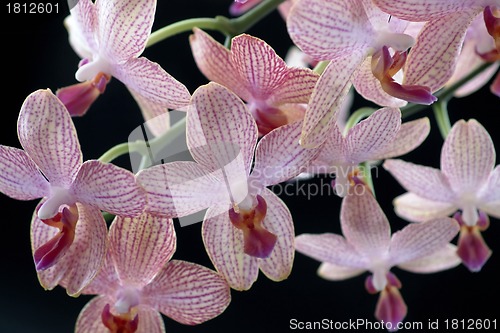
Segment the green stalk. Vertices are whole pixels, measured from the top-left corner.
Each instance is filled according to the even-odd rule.
[[[451,128],[451,126],[448,112],[447,107],[447,101],[445,100],[439,100],[438,102],[434,103],[432,107],[433,109],[434,114],[439,130],[444,140],[447,136]]]

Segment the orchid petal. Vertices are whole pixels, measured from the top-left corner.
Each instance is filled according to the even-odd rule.
[[[170,129],[170,115],[166,106],[162,103],[157,103],[146,97],[129,88],[129,91],[137,103],[140,109],[144,119],[147,127],[155,137],[160,136]]]
[[[26,152],[46,177],[52,186],[56,186],[68,188],[72,182],[82,162],[82,154],[74,125],[68,112],[60,100],[49,90],[38,90],[27,97],[22,106],[18,121],[18,133],[20,142]]]
[[[31,159],[27,153],[22,150],[16,148],[4,146],[0,146],[0,191],[12,198],[19,200],[31,200],[47,196],[50,192],[50,185],[40,172],[38,168]]]
[[[348,195],[342,202],[340,220],[341,218],[341,226],[343,234],[347,240],[359,253],[372,256],[382,255],[388,251],[391,237],[391,232],[389,223],[384,213],[371,193],[363,187],[364,191],[360,194],[357,193]]]
[[[446,244],[442,249],[436,251],[430,255],[423,257],[419,259],[403,263],[397,266],[400,268],[411,272],[418,273],[432,273],[441,271],[453,268],[457,266],[461,263],[461,259],[457,256],[457,247],[452,244]]]
[[[359,123],[349,130],[345,142],[347,153],[346,159],[350,162],[355,164],[372,159],[382,150],[387,149],[386,147],[392,144],[401,126],[401,113],[399,109],[395,108],[383,108],[378,110],[369,117]]]
[[[156,166],[140,171],[137,175],[137,181],[145,190],[147,194],[147,202],[146,211],[162,216],[173,217],[182,217],[202,210],[214,204],[221,202],[230,203],[228,189],[224,182],[223,174],[218,170],[210,173],[196,163],[187,161],[179,161]]]
[[[107,227],[101,212],[97,209],[83,205],[77,204],[78,209],[79,219],[76,225],[76,232],[75,239],[65,255],[53,266],[43,271],[37,272],[40,283],[45,289],[52,289],[59,284],[66,288],[68,295],[77,295],[90,283],[97,273],[103,263],[106,254],[107,242]],[[33,251],[38,248],[49,240],[57,233],[58,229],[46,225],[34,214],[31,227],[31,238]]]
[[[351,86],[351,79],[356,69],[366,57],[365,53],[354,50],[347,56],[339,57],[331,61],[317,82],[309,102],[308,108],[305,115],[301,141],[301,145],[309,148],[318,146],[325,141],[327,134],[334,124],[337,111],[342,107],[344,99],[348,93]]]
[[[443,175],[439,169],[418,165],[400,160],[386,160],[383,165],[386,170],[390,172],[393,177],[408,191],[414,193],[423,198],[440,202],[452,202],[455,196],[449,185],[447,178]]]
[[[264,186],[269,186],[274,185],[292,178],[302,172],[310,160],[316,156],[319,151],[318,149],[308,149],[300,146],[299,141],[302,126],[302,122],[296,122],[291,124],[282,126],[272,131],[266,135],[260,140],[256,150],[255,164],[250,178],[258,180]]]
[[[246,12],[261,2],[263,0],[244,0],[242,1],[233,1],[229,9],[230,14],[236,16],[240,15]]]
[[[485,183],[493,169],[495,162],[495,149],[491,137],[481,124],[472,119],[467,122],[461,120],[455,123],[447,137],[443,146],[441,156],[441,168],[443,173],[448,179],[451,186],[456,193],[462,193],[470,191],[475,191]]]
[[[235,171],[237,172],[248,171],[241,176],[248,176],[257,140],[257,126],[252,116],[238,96],[219,84],[212,82],[199,88],[193,93],[192,104],[187,115],[187,143],[194,160],[211,170],[229,169],[229,164],[241,160],[245,169]]]
[[[395,211],[398,216],[413,222],[424,222],[433,219],[448,216],[457,210],[458,208],[451,203],[443,202],[438,201],[421,197],[413,193],[406,193],[399,196],[394,200]]]
[[[424,117],[419,119],[407,122],[402,124],[396,136],[391,144],[386,146],[385,148],[376,155],[370,158],[377,160],[390,158],[403,155],[417,148],[427,137],[430,131],[430,123],[428,118]]]
[[[112,304],[113,300],[107,296],[99,296],[91,299],[85,306],[81,311],[78,317],[75,328],[75,333],[109,333],[109,329],[103,324],[101,318],[101,314],[106,304]]]
[[[145,198],[144,191],[136,183],[134,174],[129,171],[112,164],[108,164],[95,160],[91,160],[84,163],[78,173],[74,182],[71,187],[72,193],[77,199],[78,202],[99,208],[115,215],[128,216],[137,216],[143,211],[145,204]]]
[[[82,290],[82,294],[99,295],[111,295],[114,291],[120,289],[122,281],[120,279],[116,270],[113,255],[108,247],[107,254],[103,263],[98,273],[89,285],[88,285]]]
[[[404,228],[393,235],[391,240],[390,249],[390,261],[392,265],[398,265],[425,257],[434,253],[439,250],[452,240],[457,235],[460,228],[458,224],[454,219],[448,218],[442,218],[423,223],[416,223],[408,225]]]
[[[340,266],[334,264],[323,262],[318,269],[317,274],[324,279],[332,281],[338,281],[348,279],[359,275],[363,273],[366,269],[362,269]]]
[[[148,284],[166,263],[171,259],[176,247],[176,236],[172,219],[163,218],[144,213],[136,218],[128,218],[116,217],[109,230],[110,251],[112,252],[117,272],[121,280],[141,286]]]
[[[479,201],[486,204],[500,200],[500,166],[496,166],[494,170],[490,174],[486,184],[479,192],[478,197],[480,198]]]
[[[277,241],[269,257],[265,259],[261,259],[259,264],[262,271],[268,278],[274,281],[281,281],[287,278],[291,272],[295,253],[294,246],[294,239],[295,237],[292,217],[285,203],[268,188],[261,194],[265,200],[267,205],[267,213],[262,225],[268,231],[277,236]]]
[[[217,316],[223,312],[230,303],[230,290],[228,284],[219,274],[207,268],[193,263],[189,263],[184,261],[171,260],[159,273],[152,282],[143,289],[143,296],[145,299],[145,303],[157,309],[165,315],[183,324],[190,325],[200,324]]]
[[[190,44],[194,59],[201,72],[210,80],[225,86],[230,89],[243,99],[249,101],[252,97],[247,85],[246,81],[242,80],[233,62],[231,52],[226,48],[201,29],[193,28],[194,34],[189,37]]]
[[[374,38],[370,23],[363,6],[362,1],[353,1],[327,0],[323,1],[307,0],[298,1],[292,8],[287,19],[287,26],[290,36],[296,45],[316,60],[329,60],[338,57],[344,57],[345,51],[358,50],[367,50],[371,44]]]
[[[467,29],[474,18],[479,13],[475,10],[471,10],[454,13],[430,22],[425,25],[420,33],[416,43],[412,48],[405,64],[404,72],[405,76],[403,83],[406,85],[419,85],[429,87],[432,92],[437,90],[444,86],[453,74],[464,39]]]
[[[345,160],[344,156],[346,155],[346,148],[344,144],[344,138],[338,126],[334,125],[331,130],[326,140],[323,145],[319,147],[320,151],[318,155],[311,163],[311,172],[316,173],[330,173],[332,166],[343,163]],[[334,170],[335,173],[339,170]]]
[[[185,86],[170,75],[157,63],[151,61],[143,57],[132,59],[123,64],[115,66],[112,74],[127,86],[130,90],[134,92],[134,97],[139,96],[142,98],[137,101],[142,108],[145,100],[153,104],[173,109],[185,107],[189,102],[190,96],[189,92]]]
[[[90,0],[79,0],[74,7],[70,10],[71,14],[71,19],[68,20],[66,28],[68,29],[70,42],[75,50],[82,58],[86,58],[92,51],[96,51],[98,47],[97,46],[96,36],[98,23],[97,22],[98,19],[95,4]],[[83,49],[86,50],[83,52],[79,52]]]
[[[275,87],[270,93],[272,93],[268,102],[271,105],[281,105],[289,103],[308,103],[316,83],[320,76],[315,72],[307,68],[287,68],[282,81],[281,80],[280,85]],[[269,73],[266,75],[273,75],[275,74]]]
[[[347,242],[345,238],[339,235],[328,233],[315,235],[313,234],[301,234],[295,238],[295,247],[298,252],[310,257],[321,262],[325,262],[344,267],[348,267],[356,269],[366,269],[369,262],[362,256],[361,256],[351,244]]]
[[[426,21],[448,15],[463,11],[472,7],[479,8],[481,4],[476,0],[451,1],[433,0],[373,0],[374,4],[384,11],[402,19],[413,21]]]
[[[137,0],[122,1],[116,0],[109,0],[107,1],[97,1],[95,4],[99,22],[98,26],[99,50],[106,58],[116,63],[121,63],[138,56],[144,51],[153,24],[156,6],[156,0],[147,0],[149,1]]]
[[[211,213],[211,207],[206,214],[211,217],[205,219],[202,226],[202,230],[203,240],[209,256],[217,271],[225,277],[231,287],[236,290],[246,290],[250,289],[253,283],[257,279],[259,270],[259,260],[244,253],[244,239],[242,231],[233,226],[229,218],[229,214],[223,214],[215,215]]]

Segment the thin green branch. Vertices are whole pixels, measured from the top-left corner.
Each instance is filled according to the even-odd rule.
[[[439,100],[438,102],[434,103],[432,107],[437,124],[440,132],[443,138],[445,140],[451,128],[451,126],[448,112],[447,107],[447,101],[446,99],[444,100]]]
[[[348,120],[347,120],[344,131],[344,134],[346,134],[348,130],[354,126],[363,119],[368,117],[376,111],[376,109],[369,107],[364,107],[359,109],[352,113]]]

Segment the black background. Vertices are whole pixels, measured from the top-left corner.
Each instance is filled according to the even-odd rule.
[[[245,292],[232,291],[232,302],[222,315],[199,326],[184,326],[165,317],[166,331],[171,332],[219,332],[232,330],[240,332],[288,332],[290,320],[317,321],[327,318],[336,321],[363,319],[375,322],[374,313],[377,296],[368,294],[364,288],[365,275],[340,282],[329,282],[317,277],[316,272],[319,263],[297,253],[292,273],[287,280],[279,283],[273,282],[261,275],[252,288]],[[16,123],[19,110],[26,96],[37,89],[49,88],[53,90],[75,83],[74,75],[79,59],[67,43],[67,33],[61,22],[68,13],[66,1],[59,1],[59,14],[8,14],[5,1],[0,8],[2,28],[0,32],[2,43],[2,99],[0,144],[19,147]],[[0,332],[72,332],[79,312],[92,296],[69,297],[61,287],[45,292],[38,283],[31,254],[29,230],[30,220],[36,202],[20,202],[0,194],[1,227],[0,232]],[[485,232],[484,237],[494,253],[480,273],[471,273],[463,266],[432,275],[419,275],[393,269],[403,284],[402,294],[409,308],[406,322],[420,321],[426,326],[429,320],[440,320],[439,331],[444,331],[444,319],[487,319],[500,321],[497,301],[500,297],[500,288],[498,284],[500,224],[493,218],[490,229]],[[114,79],[84,118],[74,119],[85,159],[97,158],[112,146],[127,141],[128,134],[143,122],[137,106],[122,84]],[[294,218],[296,234],[306,233],[339,232],[339,213],[340,199],[332,195],[319,197],[291,196],[281,197],[287,203]],[[199,72],[190,53],[187,32],[147,49],[144,55],[160,64],[171,74],[186,85],[191,92],[207,81]],[[485,89],[466,98],[452,100],[449,106],[451,120],[476,118],[486,127],[495,142],[499,142],[498,124],[498,98]],[[228,15],[229,0],[159,1],[153,30],[183,19],[203,16]],[[212,267],[204,251],[199,224],[181,228],[177,223],[178,249],[174,258],[195,262]],[[248,32],[264,39],[283,57],[291,44],[285,25],[276,11]],[[405,191],[380,167],[374,180],[378,200],[391,221],[394,231],[401,228],[408,223],[396,217],[392,211],[392,199]],[[427,140],[415,151],[403,157],[416,163],[438,167],[442,140],[429,109],[418,115],[431,117],[432,131]],[[328,180],[317,178],[308,182],[320,186]],[[117,163],[127,166],[127,159],[118,159]],[[362,100],[356,100],[356,106],[362,105]]]

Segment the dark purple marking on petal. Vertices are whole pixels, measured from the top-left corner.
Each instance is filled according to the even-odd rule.
[[[385,327],[390,331],[396,331],[398,323],[402,322],[406,316],[407,312],[407,307],[400,293],[398,288],[390,283],[388,283],[385,289],[381,291],[376,307],[375,316],[378,320],[382,321],[387,324]]]
[[[464,265],[472,272],[479,272],[491,255],[492,252],[485,242],[481,234],[481,230],[478,225],[472,226],[462,225],[460,231],[458,243],[457,255],[461,258]]]
[[[128,313],[121,315],[113,315],[110,310],[110,305],[106,304],[101,314],[101,319],[103,324],[108,328],[110,333],[133,333],[137,331],[138,327],[139,319],[138,314],[133,315],[135,311],[131,311]]]

